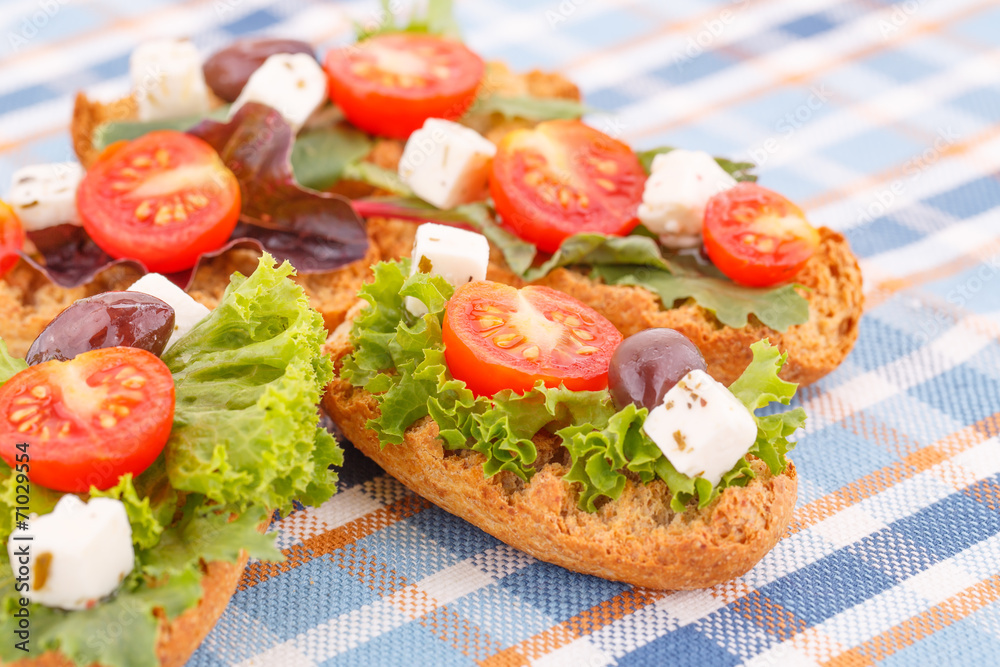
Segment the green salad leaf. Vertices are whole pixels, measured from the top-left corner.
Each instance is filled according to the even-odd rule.
[[[219,306],[162,356],[174,376],[176,388],[175,424],[165,450],[167,473],[174,489],[201,494],[221,504],[232,504],[240,509],[253,506],[287,509],[294,497],[316,503],[333,495],[337,476],[326,468],[332,463],[340,464],[342,454],[330,435],[319,427],[316,405],[332,375],[331,360],[320,352],[326,336],[321,315],[311,308],[303,289],[287,279],[295,270],[287,262],[275,268],[273,258],[266,254],[250,278],[235,274]]]
[[[162,357],[174,374],[177,402],[173,432],[161,456],[139,476],[124,475],[116,486],[103,491],[92,489],[90,495],[119,498],[126,507],[136,551],[135,568],[112,598],[88,610],[68,612],[30,604],[32,654],[55,648],[81,667],[97,661],[112,667],[155,667],[158,613],[172,618],[195,605],[203,596],[201,561],[238,562],[243,550],[260,559],[281,560],[271,535],[258,532],[272,507],[288,507],[292,497],[316,505],[332,495],[336,478],[327,465],[342,463],[342,452],[330,435],[318,426],[317,401],[333,373],[330,362],[320,349],[326,337],[321,316],[310,308],[302,290],[287,278],[293,272],[287,263],[275,268],[272,257],[265,255],[250,279],[235,275],[218,308]],[[13,639],[20,599],[6,549],[0,549],[0,632]],[[17,493],[17,474],[0,461],[0,537],[5,542],[13,530]],[[28,512],[49,513],[63,494],[31,484]],[[23,362],[10,356],[0,340],[0,382],[25,366]],[[24,657],[11,641],[0,642],[0,663]]]
[[[23,360],[10,355],[6,343],[0,338],[0,387],[15,374],[28,367],[27,363]]]
[[[686,273],[679,275],[660,269],[645,266],[597,265],[592,268],[592,275],[603,279],[607,284],[640,286],[658,295],[666,309],[672,307],[677,301],[692,298],[701,306],[713,312],[722,324],[736,328],[746,327],[750,315],[754,315],[764,324],[777,331],[783,331],[791,326],[807,322],[809,318],[809,301],[798,293],[794,284],[771,288],[755,288],[739,285],[727,279],[711,276]]]
[[[401,197],[416,198],[411,188],[403,182],[396,171],[387,169],[371,162],[359,160],[346,165],[341,175],[343,179],[363,182],[382,190],[390,192]]]
[[[487,92],[478,97],[465,115],[498,113],[509,119],[522,119],[535,122],[562,119],[578,119],[595,110],[575,100],[561,98],[524,95],[513,96]]]
[[[358,42],[379,35],[398,32],[423,33],[457,39],[461,38],[460,26],[455,18],[452,0],[428,0],[423,14],[416,9],[405,23],[398,23],[393,7],[399,5],[391,0],[380,0],[380,12],[365,22],[355,22],[355,34]]]
[[[737,181],[756,182],[757,176],[751,172],[758,166],[751,162],[737,162],[721,157],[714,158],[721,168],[732,176]],[[651,173],[651,166],[656,155],[668,153],[674,150],[676,147],[661,147],[637,152],[636,154],[647,174]]]
[[[93,130],[92,139],[92,144],[97,151],[101,151],[108,146],[118,141],[131,141],[154,131],[163,130],[175,130],[181,132],[185,132],[205,120],[225,121],[229,111],[229,105],[223,105],[203,115],[148,121],[107,121],[99,125]]]
[[[660,478],[671,492],[671,507],[680,513],[693,504],[703,508],[729,486],[744,486],[755,474],[744,458],[714,486],[704,478],[691,478],[678,472],[642,429],[648,411],[631,406],[617,412],[608,391],[577,391],[539,385],[521,395],[505,389],[489,399],[474,396],[464,383],[452,377],[445,362],[441,326],[445,305],[454,290],[439,277],[419,272],[410,277],[408,260],[377,264],[374,281],[362,287],[361,296],[369,304],[355,320],[351,331],[352,353],[344,358],[342,377],[376,395],[381,413],[366,424],[378,434],[384,446],[401,446],[407,427],[428,415],[438,424],[441,441],[447,449],[471,449],[484,455],[483,474],[490,476],[506,471],[528,481],[534,473],[538,454],[534,440],[543,429],[559,438],[569,451],[572,465],[564,479],[579,486],[578,504],[583,511],[596,511],[603,499],[614,500],[624,491],[628,474],[636,474],[643,483]],[[777,377],[785,357],[763,340],[751,346],[753,361],[731,389],[752,413],[776,401],[788,404],[796,386]],[[757,417],[758,436],[750,452],[763,460],[776,475],[788,465],[784,455],[794,444],[789,438],[804,423],[805,413],[799,408],[780,414]],[[404,297],[415,296],[428,306],[429,313],[416,319],[405,310]]]
[[[606,265],[654,267],[669,272],[673,266],[664,257],[656,241],[644,235],[612,236],[596,233],[579,233],[567,238],[550,258],[538,266],[532,266],[521,275],[527,280],[532,281],[542,278],[556,268],[573,265],[608,266]]]
[[[345,122],[341,122],[330,126],[303,130],[295,137],[291,155],[291,162],[295,180],[303,186],[318,190],[326,190],[340,179],[346,167],[365,157],[371,150],[373,143],[368,135]]]

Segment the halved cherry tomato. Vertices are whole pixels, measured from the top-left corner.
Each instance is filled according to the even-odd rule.
[[[638,159],[628,146],[578,121],[556,120],[541,123],[534,128],[512,131],[503,138],[493,161],[490,191],[501,219],[514,233],[546,252],[555,252],[564,239],[576,233],[595,232],[611,235],[626,235],[638,224],[637,209],[642,197],[646,176]]]
[[[330,50],[323,64],[328,75],[330,97],[342,110],[349,121],[364,130],[377,135],[405,139],[429,118],[458,119],[474,101],[486,67],[481,58],[459,42],[430,35],[394,33],[371,38],[349,47]]]
[[[91,485],[103,490],[115,486],[123,473],[139,474],[153,462],[164,447],[172,428],[175,399],[173,378],[167,366],[153,354],[136,348],[115,347],[86,352],[69,361],[49,361],[23,370],[0,387],[0,457],[13,468],[18,462],[18,443],[29,443],[28,477],[33,483],[55,490],[80,493],[88,491]]]
[[[786,282],[794,278],[818,247],[820,240],[819,232],[808,223],[801,209],[783,196],[753,183],[743,182],[711,198],[706,206],[703,230],[704,244],[710,259],[723,273],[737,283],[750,286],[768,286]]]
[[[77,191],[77,205],[85,230],[102,249],[114,258],[140,259],[151,271],[165,273],[192,268],[200,254],[220,248],[230,237],[239,218],[241,199],[238,181],[212,148],[202,140],[180,132],[166,130],[153,132],[121,146],[105,151],[88,171]]]
[[[519,289],[487,280],[461,285],[447,304],[443,327],[446,360],[453,377],[464,381],[476,395],[491,396],[501,389],[510,389],[520,393],[530,390],[538,379],[547,386],[554,387],[561,383],[572,390],[599,390],[607,387],[610,357],[623,338],[618,330],[603,316],[567,294],[542,286],[529,286]]]
[[[18,262],[18,252],[22,249],[25,239],[25,234],[20,222],[12,208],[0,200],[0,277],[4,276]]]

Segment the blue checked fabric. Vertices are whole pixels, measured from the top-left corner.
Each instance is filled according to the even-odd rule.
[[[1000,96],[1000,7],[989,0],[703,0],[680,3],[649,0],[462,0],[457,7],[467,42],[480,53],[520,69],[558,70],[580,85],[597,127],[643,148],[667,144],[758,162],[762,183],[800,203],[813,222],[845,232],[862,263],[867,306],[856,348],[839,370],[799,394],[811,420],[793,455],[801,479],[798,506],[788,535],[746,576],[708,590],[676,593],[649,591],[572,573],[528,557],[414,496],[350,448],[339,495],[321,507],[300,509],[272,527],[288,559],[281,567],[252,562],[221,620],[189,662],[192,667],[228,665],[680,665],[994,665],[1000,660]],[[0,184],[20,165],[74,159],[66,129],[76,90],[112,99],[127,92],[127,57],[136,44],[153,36],[189,35],[206,53],[247,33],[295,36],[325,47],[349,39],[350,19],[377,20],[377,3],[238,0],[5,0],[0,9]]]

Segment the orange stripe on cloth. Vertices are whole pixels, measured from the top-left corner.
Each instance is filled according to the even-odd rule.
[[[592,633],[670,594],[669,592],[642,588],[631,588],[553,627],[523,641],[518,644],[477,663],[482,667],[511,667],[530,664],[531,661],[537,659]]]
[[[914,616],[854,648],[824,663],[824,667],[859,667],[873,665],[933,634],[950,626],[1000,598],[1000,575],[995,575],[965,590],[949,599]]]
[[[322,556],[330,554],[363,538],[430,507],[429,501],[415,495],[408,495],[398,501],[334,529],[307,539],[301,544],[282,550],[286,558],[283,562],[255,562],[246,567],[237,590],[244,590],[296,568]],[[367,571],[347,558],[342,565],[347,569],[374,586],[377,579],[374,575],[366,579],[364,575]]]
[[[796,510],[786,536],[799,532],[847,508],[875,495],[932,467],[964,451],[993,437],[1000,421],[1000,412],[960,430],[932,444],[917,450],[905,456],[900,460],[873,472]]]

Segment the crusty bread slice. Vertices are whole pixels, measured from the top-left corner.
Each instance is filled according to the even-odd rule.
[[[808,384],[816,381],[840,365],[855,344],[863,308],[862,276],[856,259],[843,235],[824,227],[819,229],[821,242],[818,250],[794,280],[807,288],[800,293],[809,301],[810,317],[806,323],[778,332],[764,325],[752,315],[747,326],[738,329],[722,325],[713,314],[690,299],[665,310],[658,296],[641,287],[606,285],[571,269],[558,269],[536,282],[570,294],[605,315],[626,337],[649,327],[673,327],[692,340],[704,354],[710,375],[727,385],[735,381],[751,361],[750,344],[765,337],[789,356],[780,376],[789,381]],[[372,236],[381,259],[396,259],[409,256],[417,226],[407,221],[377,221],[379,232]],[[506,266],[501,254],[494,249],[487,278],[520,287],[525,283]]]
[[[203,566],[202,586],[205,594],[198,605],[184,612],[171,621],[159,616],[159,633],[156,652],[162,667],[180,667],[185,664],[207,635],[224,611],[235,591],[248,559],[245,554],[237,563],[214,561]],[[48,651],[40,655],[11,663],[11,667],[75,667],[76,663],[57,651]],[[102,663],[97,662],[88,667],[101,667]]]
[[[20,262],[8,275],[0,279],[0,336],[7,344],[12,354],[23,356],[41,329],[59,313],[78,299],[112,289],[124,289],[139,276],[125,268],[111,269],[90,284],[72,289],[66,289],[53,285],[24,262]],[[389,231],[412,229],[412,225],[394,226],[383,220],[375,220],[369,226],[370,251],[364,259],[333,272],[298,276],[294,279],[305,288],[312,306],[322,313],[328,329],[332,330],[341,322],[364,281],[370,277],[370,266],[383,258],[379,246]],[[76,98],[71,128],[71,137],[75,152],[83,165],[87,166],[98,156],[92,140],[95,129],[104,122],[129,120],[135,117],[135,105],[130,96],[107,103],[90,99],[82,92]],[[508,95],[529,95],[579,100],[580,94],[576,86],[558,74],[535,71],[516,75],[501,63],[490,63],[484,86],[489,90]],[[204,263],[199,270],[189,290],[193,298],[212,308],[218,303],[234,270],[246,275],[256,267],[259,253],[237,249]],[[499,114],[473,114],[467,121],[495,141],[511,130],[529,124],[524,121],[503,119]],[[367,159],[382,167],[396,169],[404,144],[395,140],[379,139]],[[341,183],[336,190],[348,196],[362,196],[371,192],[371,188],[361,183]],[[412,232],[407,243],[412,244]]]
[[[527,484],[507,471],[488,479],[483,475],[483,455],[470,450],[448,451],[443,448],[436,424],[427,416],[408,428],[403,445],[383,445],[366,424],[379,410],[375,397],[339,377],[341,358],[351,350],[346,324],[332,335],[326,346],[336,362],[336,374],[323,403],[348,440],[411,490],[505,542],[537,558],[579,572],[656,589],[690,589],[707,587],[744,574],[774,546],[789,524],[796,499],[797,477],[792,464],[782,475],[773,476],[762,462],[751,457],[751,465],[758,476],[745,487],[730,487],[704,509],[691,508],[680,514],[670,510],[670,495],[664,483],[657,481],[644,485],[630,478],[621,497],[591,514],[577,508],[577,491],[563,479],[570,466],[568,451],[552,436],[544,433],[534,439],[539,452],[536,473]]]

